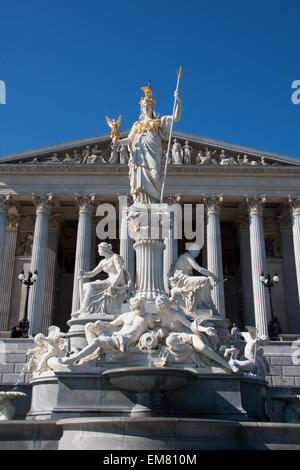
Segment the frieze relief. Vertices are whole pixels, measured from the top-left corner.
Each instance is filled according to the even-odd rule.
[[[263,166],[281,166],[290,164],[282,164],[262,156],[250,156],[236,152],[229,152],[224,149],[197,143],[189,143],[191,141],[174,138],[171,145],[169,160],[170,165],[197,166],[223,166],[240,167]],[[130,153],[128,147],[119,143],[106,142],[99,144],[93,144],[58,152],[53,152],[48,155],[37,157],[30,159],[19,160],[16,164],[45,165],[128,165],[130,158]],[[166,159],[167,144],[165,141],[163,145],[164,155]]]

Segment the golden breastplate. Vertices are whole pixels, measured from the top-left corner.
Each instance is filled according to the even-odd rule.
[[[146,121],[139,121],[135,122],[134,127],[134,131],[137,133],[143,133],[147,131],[158,131],[160,126],[160,118],[156,118],[151,120],[144,122]]]

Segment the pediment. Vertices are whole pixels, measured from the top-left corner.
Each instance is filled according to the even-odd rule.
[[[176,138],[177,144],[177,156],[181,156],[181,160],[176,160],[170,151],[170,163],[177,166],[183,165],[221,167],[245,167],[270,166],[300,166],[300,159],[270,152],[260,150],[181,132],[173,131],[171,149]],[[106,134],[98,136],[16,153],[0,156],[0,165],[74,165],[118,165],[127,164],[126,157],[126,152],[121,155],[120,148],[113,156],[112,154],[110,134]],[[121,138],[126,137],[129,131],[121,131]],[[166,141],[163,145],[166,153],[167,147]]]

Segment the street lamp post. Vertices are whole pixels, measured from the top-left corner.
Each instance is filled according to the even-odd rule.
[[[25,275],[23,270],[19,275],[18,277],[22,284],[26,285],[26,297],[25,302],[23,319],[20,321],[19,325],[22,329],[22,337],[27,338],[28,338],[29,323],[28,316],[28,308],[29,292],[32,285],[36,282],[38,278],[37,274],[39,274],[35,270],[33,274],[30,270],[27,277],[27,279],[25,279]]]
[[[261,282],[268,291],[269,294],[270,304],[271,319],[268,323],[268,329],[270,340],[279,340],[279,333],[281,333],[281,329],[278,318],[274,316],[272,297],[271,291],[274,286],[279,283],[279,277],[277,273],[276,272],[272,279],[270,274],[267,274],[266,277],[262,271],[260,275],[260,280]]]

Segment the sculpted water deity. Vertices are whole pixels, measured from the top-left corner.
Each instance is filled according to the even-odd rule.
[[[145,95],[140,101],[141,113],[140,120],[135,122],[127,138],[121,140],[119,144],[128,145],[130,153],[129,170],[131,193],[135,203],[158,203],[160,199],[161,187],[161,162],[163,154],[162,140],[168,140],[169,135],[172,123],[172,116],[156,116],[154,109],[154,105],[155,101],[152,94],[150,86],[142,88]],[[180,121],[181,113],[181,99],[179,93],[175,91],[176,106],[174,116],[174,122]]]
[[[62,359],[62,364],[73,364],[82,359],[88,357],[98,349],[98,357],[103,356],[107,351],[116,352],[125,352],[135,347],[141,335],[149,329],[155,328],[155,320],[153,314],[145,312],[145,300],[141,295],[130,299],[130,311],[123,314],[111,322],[98,320],[94,323],[88,323],[85,328],[88,345],[80,351],[67,358]]]

